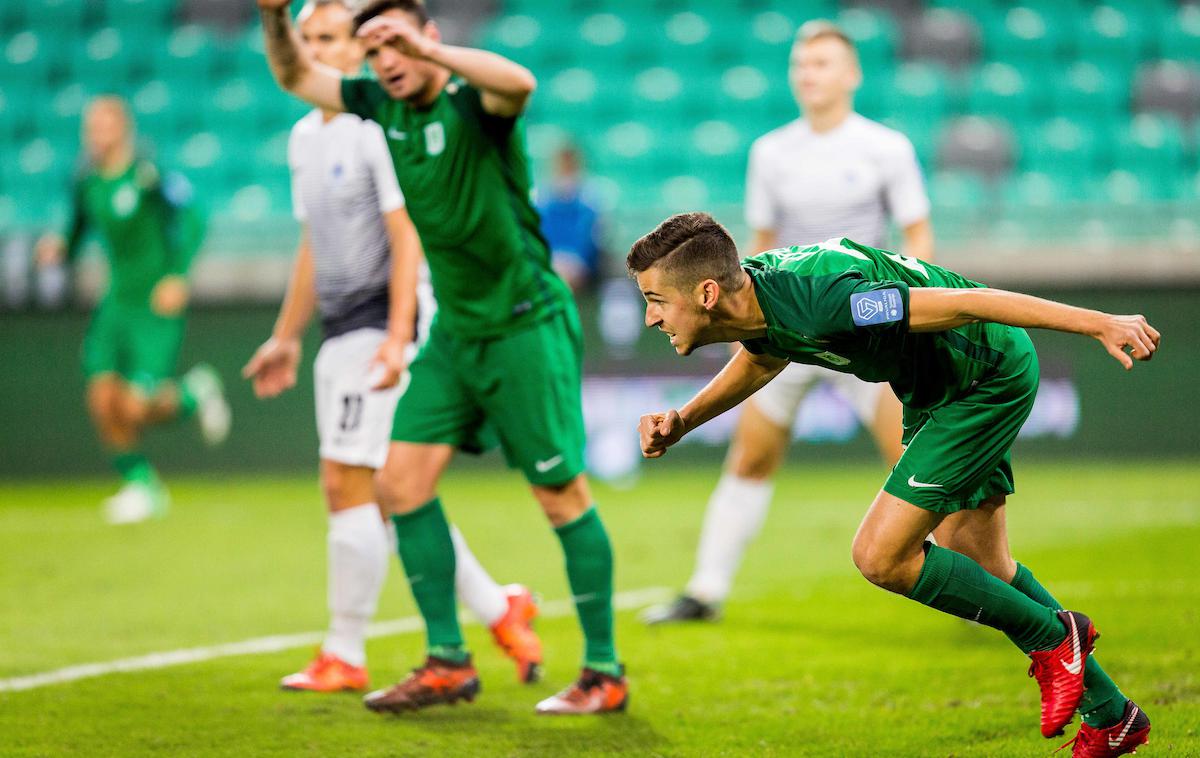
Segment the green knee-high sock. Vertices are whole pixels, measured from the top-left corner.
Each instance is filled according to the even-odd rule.
[[[189,418],[195,414],[199,403],[198,399],[187,381],[181,380],[175,383],[178,394],[178,409],[176,418],[181,420]]]
[[[1085,667],[1084,683],[1086,688],[1079,710],[1085,723],[1095,728],[1106,728],[1118,722],[1124,714],[1124,707],[1127,699],[1093,656],[1088,657]],[[1011,585],[1034,600],[1056,611],[1064,608],[1036,579],[1028,568],[1019,563]]]
[[[411,513],[392,516],[396,531],[398,552],[413,594],[426,625],[429,655],[454,662],[463,662],[468,658],[457,617],[455,586],[456,563],[450,529],[439,499],[435,498]]]
[[[114,468],[118,471],[125,482],[151,485],[157,481],[157,474],[145,455],[139,451],[128,451],[114,455],[113,460]]]
[[[620,676],[620,666],[617,660],[614,644],[612,599],[613,585],[613,559],[610,541],[596,508],[592,506],[582,516],[555,529],[561,542],[570,586],[585,639],[584,666],[615,676]]]
[[[1065,635],[1064,627],[1053,610],[1035,601],[1012,586],[991,575],[968,556],[926,542],[926,557],[918,580],[908,596],[912,599],[947,613],[1002,630],[1024,653],[1052,648],[1060,643]]]

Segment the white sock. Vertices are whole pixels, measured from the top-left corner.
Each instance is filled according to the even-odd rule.
[[[387,572],[389,560],[389,544],[386,527],[374,502],[331,513],[329,519],[328,542],[328,604],[331,615],[331,623],[322,648],[352,665],[361,666],[365,664],[365,639],[366,629],[376,610],[378,598]]]
[[[458,528],[452,525],[451,532],[455,551],[456,567],[456,592],[462,601],[481,622],[490,627],[498,621],[507,612],[508,602],[504,591],[485,570],[471,551]]]
[[[774,487],[773,481],[746,479],[725,471],[708,504],[698,549],[695,569],[686,589],[688,595],[707,603],[722,603],[729,594],[732,582],[747,546],[760,531],[767,514]]]

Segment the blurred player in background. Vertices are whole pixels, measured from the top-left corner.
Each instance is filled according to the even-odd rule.
[[[295,385],[303,334],[316,307],[320,309],[324,338],[314,366],[321,478],[329,513],[328,540],[330,629],[317,657],[306,669],[281,680],[284,689],[328,691],[366,688],[365,635],[386,576],[391,538],[374,496],[373,476],[387,457],[392,421],[407,363],[436,308],[421,255],[419,236],[406,211],[380,126],[351,114],[315,109],[294,125],[289,145],[295,218],[302,223],[302,236],[285,301],[271,338],[259,348],[244,370],[259,397],[272,397]],[[456,528],[452,528],[456,561],[456,587],[465,604],[490,628],[497,643],[516,661],[521,681],[536,681],[541,661],[541,645],[529,624],[537,611],[529,590],[516,584],[502,589],[481,566]],[[360,72],[363,60],[362,47],[352,32],[352,14],[343,0],[309,0],[298,19],[304,46],[316,61],[351,75]]]
[[[379,503],[393,515],[401,559],[426,625],[428,653],[425,663],[397,685],[368,695],[364,704],[376,711],[402,711],[473,698],[481,686],[459,629],[454,600],[455,557],[449,528],[436,488],[456,449],[479,449],[494,430],[510,464],[521,469],[562,543],[568,578],[586,643],[582,675],[573,685],[537,705],[540,713],[594,713],[624,709],[627,685],[614,646],[612,607],[613,563],[611,545],[584,476],[580,325],[569,290],[551,268],[549,250],[529,198],[530,181],[520,116],[537,83],[527,69],[490,52],[445,45],[420,0],[377,0],[366,5],[354,19],[377,79],[349,77],[312,61],[294,39],[285,0],[259,0],[270,66],[283,88],[324,110],[346,111],[381,123],[397,175],[427,254],[439,310],[426,344],[412,364],[410,385],[397,406],[388,458],[376,478]]]
[[[1161,336],[1142,316],[1118,316],[982,286],[944,268],[844,239],[769,251],[740,261],[733,239],[706,213],[673,215],[633,245],[627,261],[647,302],[645,324],[666,333],[677,354],[688,356],[699,346],[719,342],[742,343],[726,367],[681,409],[642,416],[639,430],[644,456],[657,458],[687,433],[745,400],[795,361],[819,366],[835,356],[839,371],[890,385],[904,402],[904,452],[870,506],[853,540],[853,562],[871,583],[942,612],[996,628],[1032,660],[1029,672],[1041,689],[1041,733],[1046,738],[1060,734],[1078,709],[1084,722],[1074,741],[1073,755],[1094,758],[1127,754],[1146,741],[1151,722],[1138,706],[1125,697],[1091,654],[1098,631],[1087,615],[1066,610],[1010,552],[1006,522],[1006,500],[1015,491],[1010,449],[1033,406],[1039,382],[1038,357],[1026,329],[1039,328],[1094,337],[1126,370],[1153,357]]]
[[[886,245],[891,220],[902,230],[905,254],[929,261],[933,251],[930,206],[912,143],[903,135],[854,112],[853,97],[863,78],[854,44],[838,27],[826,21],[812,21],[800,27],[792,50],[789,77],[804,117],[758,138],[750,150],[745,217],[752,231],[751,254],[785,243],[808,243],[845,235],[875,247]],[[717,619],[746,549],[762,528],[774,489],[772,478],[784,459],[799,408],[806,395],[821,382],[828,383],[852,407],[862,425],[870,429],[885,463],[893,466],[901,453],[901,404],[887,387],[810,365],[792,364],[744,405],[735,430],[722,477],[709,502],[698,547],[694,571],[683,593],[674,602],[649,608],[641,615],[646,624]]]
[[[83,366],[87,380],[87,407],[101,439],[125,485],[103,505],[106,518],[113,523],[128,523],[165,515],[169,501],[167,489],[140,447],[142,433],[149,427],[196,415],[205,442],[216,445],[226,438],[230,425],[230,414],[218,374],[207,364],[197,364],[178,381],[174,379],[189,297],[188,270],[204,236],[204,221],[192,203],[191,187],[181,175],[163,174],[155,163],[135,152],[133,121],[123,100],[109,95],[91,100],[84,113],[82,136],[88,164],[76,181],[73,194],[74,207],[65,236],[47,235],[37,243],[39,266],[74,263],[86,234],[97,232],[109,263],[109,287],[95,309],[83,345]]]
[[[575,145],[565,145],[556,151],[553,162],[553,175],[547,187],[537,190],[537,206],[541,220],[541,228],[551,248],[553,269],[568,283],[574,293],[578,293],[592,286],[601,273],[602,251],[599,244],[600,220],[598,212],[585,196],[585,179],[582,154]]]

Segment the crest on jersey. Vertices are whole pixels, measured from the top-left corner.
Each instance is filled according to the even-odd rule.
[[[134,212],[137,206],[139,197],[137,189],[131,183],[123,183],[112,196],[113,212],[119,217],[128,217]]]
[[[431,156],[435,156],[439,155],[444,151],[446,143],[443,124],[439,121],[428,124],[424,128],[425,145],[427,154]]]

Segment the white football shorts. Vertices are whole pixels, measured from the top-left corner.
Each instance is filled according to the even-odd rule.
[[[866,382],[852,375],[833,371],[814,365],[791,363],[769,383],[749,398],[761,412],[780,427],[792,429],[804,397],[818,384],[823,382],[831,386],[853,409],[863,427],[869,427],[874,421],[881,391],[891,391],[887,384]]]

